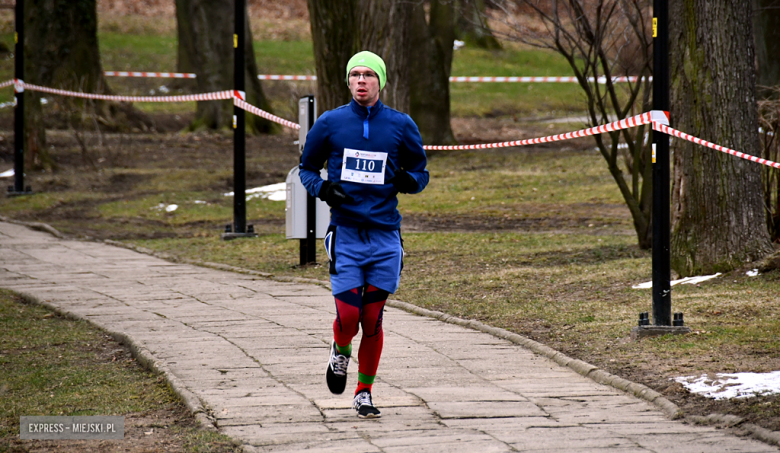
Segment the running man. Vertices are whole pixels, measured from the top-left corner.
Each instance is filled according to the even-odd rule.
[[[331,208],[331,220],[325,239],[325,246],[330,262],[330,277],[337,313],[333,326],[334,335],[326,375],[327,384],[333,394],[342,394],[346,386],[348,366],[352,351],[352,341],[361,326],[363,332],[358,353],[358,383],[352,403],[360,418],[377,418],[381,413],[373,404],[371,393],[383,346],[382,318],[386,300],[399,286],[403,252],[400,230],[401,216],[397,209],[397,193],[412,194],[422,192],[429,180],[427,161],[418,127],[408,115],[387,107],[378,98],[386,82],[386,67],[384,61],[374,53],[363,51],[352,56],[346,67],[346,81],[353,98],[350,103],[324,113],[315,123],[307,136],[300,164],[300,177],[308,192],[326,202]],[[328,180],[322,180],[319,171],[327,163]]]

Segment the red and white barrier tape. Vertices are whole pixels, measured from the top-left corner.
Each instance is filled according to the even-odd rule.
[[[505,76],[498,76],[494,77],[486,76],[454,76],[449,78],[449,82],[481,82],[504,83],[578,83],[578,78],[569,76],[555,77]],[[116,71],[105,71],[105,76],[126,77],[173,78],[185,78],[192,79],[196,78],[196,74],[190,73],[148,72]],[[257,79],[262,80],[285,81],[317,81],[317,75],[276,75],[260,74]],[[612,77],[613,83],[637,82],[640,77],[632,76]],[[591,77],[587,79],[591,82],[596,81],[601,84],[605,84],[607,79],[604,77],[595,78]],[[652,76],[647,79],[652,82]]]
[[[258,79],[263,80],[283,80],[287,81],[291,80],[296,81],[313,81],[317,80],[317,75],[270,75],[262,74],[258,75]]]
[[[577,131],[538,138],[497,143],[474,145],[458,145],[450,146],[428,145],[422,147],[427,150],[460,150],[483,149],[510,147],[552,142],[594,135],[628,128],[650,123],[655,130],[750,161],[780,169],[780,163],[775,162],[718,145],[674,129],[668,126],[669,121],[668,112],[654,110],[619,121]],[[16,91],[22,91],[26,88],[30,90],[54,94],[101,100],[112,100],[128,102],[180,102],[214,100],[233,99],[234,105],[256,115],[296,130],[300,129],[300,125],[269,113],[245,102],[245,93],[237,90],[228,90],[211,93],[189,95],[152,97],[101,95],[68,91],[28,84],[20,80],[15,79],[0,83],[0,88],[4,88],[14,84]]]
[[[635,127],[653,122],[656,122],[668,124],[668,113],[661,111],[655,110],[618,121],[577,131],[538,138],[506,142],[474,145],[455,145],[449,146],[427,145],[422,147],[427,150],[463,150],[496,148],[520,146],[552,142],[593,135]]]
[[[133,77],[156,78],[181,78],[192,79],[196,78],[196,74],[192,73],[182,73],[160,72],[146,72],[124,71],[106,71],[103,73],[107,76],[122,77]]]
[[[24,89],[52,94],[100,100],[110,100],[124,102],[182,102],[230,99],[236,97],[242,97],[242,94],[234,90],[227,90],[218,92],[188,95],[168,96],[133,96],[105,95],[68,91],[39,86],[22,82],[17,83]]]
[[[507,76],[489,77],[460,76],[448,78],[450,82],[503,82],[526,83],[575,83],[579,81],[576,77],[529,77]],[[317,80],[317,76],[313,75],[258,75],[259,80],[312,81]],[[614,83],[631,82],[636,82],[640,78],[633,76],[628,77],[616,77],[612,79]],[[590,82],[597,81],[602,84],[606,83],[606,77],[600,77],[596,79],[592,77],[588,79]],[[651,76],[648,80],[652,80]]]
[[[300,129],[300,125],[296,123],[289,121],[269,113],[254,106],[248,103],[243,100],[238,98],[234,98],[234,105],[246,111],[271,121],[281,124],[285,126],[296,130]]]
[[[663,124],[653,122],[653,129],[667,134],[676,137],[732,155],[744,159],[764,165],[776,168],[780,168],[780,163],[773,162],[762,158],[747,154],[725,147],[704,140],[674,129]]]
[[[575,77],[518,77],[514,76],[498,77],[467,77],[459,76],[449,78],[449,82],[503,82],[526,83],[576,83],[580,81]],[[640,78],[633,76],[627,77],[616,77],[612,78],[613,83],[637,82]],[[594,78],[589,76],[588,81],[591,82],[596,81],[601,84],[605,84],[607,79],[604,77]]]

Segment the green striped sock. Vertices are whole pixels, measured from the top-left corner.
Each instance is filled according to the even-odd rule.
[[[351,356],[352,347],[351,343],[346,346],[339,346],[337,343],[336,346],[337,350],[340,354],[348,356]]]
[[[358,382],[368,385],[372,385],[374,382],[376,376],[370,376],[359,372],[358,375]]]

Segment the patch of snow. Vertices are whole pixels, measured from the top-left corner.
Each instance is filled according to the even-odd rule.
[[[746,274],[747,276],[754,277],[759,275],[758,269],[752,269],[754,270],[747,271]]]
[[[678,284],[697,284],[702,282],[708,280],[715,278],[721,275],[721,273],[717,273],[713,275],[704,276],[688,277],[678,280],[674,280],[670,282],[670,286],[674,286]],[[652,288],[652,281],[631,286],[634,289],[647,289]]]
[[[155,209],[159,211],[165,210],[167,212],[172,212],[178,209],[178,205],[174,204],[159,203],[158,205],[151,208],[149,209]]]
[[[6,171],[2,173],[0,173],[0,178],[2,178],[13,177],[15,174],[13,167],[12,169]]]
[[[692,376],[673,378],[673,380],[680,383],[691,392],[713,399],[747,398],[761,394],[769,394],[780,393],[780,370],[767,373],[753,373],[749,372],[737,373],[718,373],[713,376],[705,374],[698,377]]]
[[[207,202],[202,200],[195,200],[194,203],[197,204],[207,204]]]
[[[458,50],[463,47],[465,46],[465,42],[461,40],[454,40],[453,43],[453,50]]]
[[[286,201],[286,183],[283,182],[264,186],[246,190],[246,200],[248,201],[255,198],[261,198],[273,201]],[[224,196],[234,196],[234,192],[224,193]]]

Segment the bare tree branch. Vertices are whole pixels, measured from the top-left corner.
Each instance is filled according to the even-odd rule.
[[[648,23],[651,1],[644,0],[494,0],[492,9],[487,12],[495,34],[505,39],[557,52],[567,61],[585,96],[587,117],[590,125],[602,124],[646,111],[650,108],[651,85],[648,77],[652,75],[652,40]],[[594,136],[598,148],[632,215],[640,247],[648,249],[651,245],[651,167],[649,163],[650,146],[645,139],[646,127],[634,131],[624,130]],[[636,82],[617,83],[614,78],[623,76],[639,77]]]

